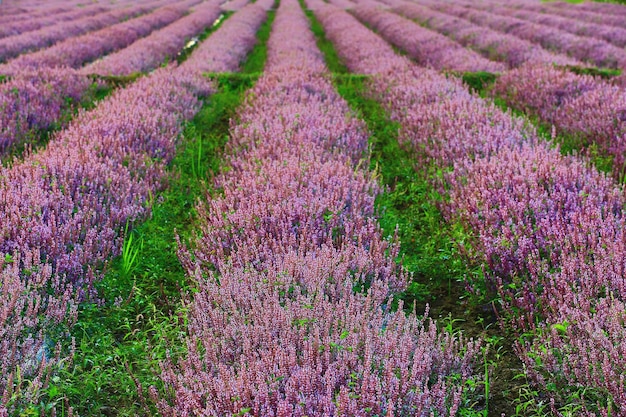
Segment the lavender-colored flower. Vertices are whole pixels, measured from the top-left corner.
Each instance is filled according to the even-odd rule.
[[[525,7],[527,3],[511,4],[504,4],[498,1],[486,0],[487,1],[476,3],[472,3],[472,6],[479,9],[500,15],[513,17],[550,27],[554,27],[570,33],[584,37],[589,37],[601,39],[621,47],[626,46],[626,29],[615,27],[610,25],[594,23],[587,23],[562,16],[558,16],[548,13],[543,13],[529,9]],[[547,8],[549,11],[554,9]]]
[[[610,178],[600,173],[579,157],[561,155],[558,148],[539,140],[532,126],[469,94],[462,85],[426,69],[415,69],[405,60],[394,55],[390,47],[345,12],[316,0],[308,0],[342,59],[352,71],[374,75],[369,92],[381,101],[393,119],[401,124],[400,139],[412,144],[424,160],[446,168],[442,183],[435,181],[448,196],[441,207],[447,219],[464,225],[473,237],[465,252],[475,261],[481,261],[487,266],[486,283],[499,292],[509,325],[529,342],[516,344],[516,350],[537,383],[576,386],[596,392],[610,402],[599,405],[601,415],[608,415],[607,406],[620,416],[626,408],[623,384],[626,377],[626,347],[623,322],[626,292],[625,271],[624,197],[621,188]],[[584,79],[573,85],[572,91],[584,91],[578,98],[598,90],[585,91]],[[590,405],[582,403],[582,414],[591,417]]]
[[[334,89],[305,16],[295,0],[283,0],[278,10],[269,42],[266,70],[239,111],[228,149],[231,168],[216,179],[223,195],[198,204],[199,234],[192,248],[181,249],[181,260],[199,287],[190,304],[186,355],[165,361],[162,376],[171,397],[152,391],[164,415],[231,415],[243,412],[271,416],[394,415],[401,416],[456,415],[464,379],[471,375],[470,365],[479,345],[438,332],[435,325],[389,308],[389,296],[406,285],[406,276],[395,262],[397,242],[384,240],[374,217],[374,199],[379,190],[367,167],[367,131]],[[458,385],[446,379],[452,372],[461,376]],[[355,292],[355,286],[370,289]]]
[[[217,72],[235,72],[248,53],[256,43],[256,32],[267,16],[267,11],[273,5],[273,0],[260,0],[246,6],[229,19],[206,41],[199,45],[192,55],[179,67],[179,72],[186,74],[188,79],[195,80],[196,84],[193,88],[206,94],[212,90],[212,85],[202,76],[206,73]]]
[[[65,22],[15,36],[7,37],[0,40],[0,62],[5,61],[18,55],[27,52],[33,51],[53,45],[57,42],[93,31],[101,29],[127,19],[147,13],[156,8],[159,4],[150,0],[144,1],[137,5],[95,15],[96,16],[87,17],[71,22]]]
[[[504,74],[496,82],[493,93],[504,99],[507,104],[539,119],[543,122],[554,126],[557,133],[576,138],[587,145],[595,144],[604,153],[612,156],[615,177],[622,177],[626,167],[626,94],[621,87],[587,75],[579,75],[549,66],[526,66]]]
[[[185,14],[189,7],[201,0],[188,0],[174,5],[161,7],[145,15],[81,36],[70,38],[51,47],[34,53],[22,55],[12,60],[0,67],[0,73],[18,73],[24,68],[50,67],[65,66],[76,68],[106,54],[125,47],[155,30],[167,25],[179,19]]]
[[[504,16],[477,9],[476,5],[459,1],[454,3],[442,2],[437,2],[430,0],[420,0],[420,3],[444,13],[467,19],[476,24],[509,34],[542,45],[545,49],[567,54],[582,61],[586,61],[602,67],[619,68],[626,65],[626,51],[622,48],[617,47],[602,40],[577,36],[559,29],[538,24],[508,16]]]
[[[94,5],[78,9],[60,13],[16,21],[4,23],[1,24],[0,29],[0,38],[11,36],[15,36],[23,33],[43,28],[47,26],[51,26],[56,24],[94,15],[100,13],[108,11],[109,9],[101,5]]]
[[[0,153],[4,153],[8,147],[16,143],[25,142],[37,137],[42,131],[54,127],[59,121],[63,113],[80,100],[88,89],[91,83],[87,78],[70,69],[64,68],[62,69],[30,70],[22,72],[0,84]]]
[[[476,25],[467,20],[448,15],[414,3],[400,0],[385,0],[385,2],[393,6],[393,11],[399,14],[415,20],[421,24],[444,35],[451,37],[462,45],[475,50],[490,59],[506,63],[508,67],[514,68],[526,63],[539,63],[565,65],[583,65],[575,59],[566,56],[549,52],[537,45],[514,36],[492,30],[488,28]]]
[[[359,19],[378,31],[385,40],[407,52],[409,56],[422,65],[441,70],[448,70],[464,72],[473,72],[480,71],[499,72],[505,69],[503,65],[486,59],[472,51],[436,32],[423,28],[417,24],[388,11],[383,10],[375,6],[360,6],[353,9],[352,13]]]
[[[83,68],[81,72],[85,74],[114,75],[129,75],[133,73],[149,71],[161,65],[167,58],[171,58],[181,51],[188,41],[202,32],[205,28],[210,27],[221,14],[219,1],[209,1],[196,6],[191,14],[178,20],[162,29],[154,32],[150,35],[133,43],[128,47],[105,57]]]
[[[9,303],[0,305],[0,415],[7,415],[15,404],[9,404],[18,367],[30,383],[20,393],[25,401],[35,400],[48,372],[58,359],[45,337],[47,327],[61,322],[71,326],[76,316],[75,304],[88,295],[100,264],[120,251],[121,243],[120,231],[126,223],[141,219],[148,212],[147,199],[163,186],[166,164],[172,159],[184,121],[190,119],[200,106],[194,87],[206,81],[189,79],[193,74],[171,66],[156,71],[125,88],[116,91],[90,112],[82,111],[68,127],[54,136],[45,150],[31,155],[9,167],[0,168],[0,236],[0,296]],[[233,46],[240,38],[234,32],[232,37],[216,37],[217,41]],[[214,42],[211,37],[204,42]]]
[[[552,2],[547,3],[528,5],[526,2],[522,7],[528,7],[532,10],[552,14],[554,14],[570,18],[586,22],[606,25],[610,25],[623,28],[626,28],[626,22],[623,16],[613,13],[600,13],[585,9],[584,6],[579,7],[570,3]]]

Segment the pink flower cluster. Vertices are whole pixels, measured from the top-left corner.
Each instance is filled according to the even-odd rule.
[[[558,15],[581,21],[592,23],[615,26],[617,27],[626,28],[626,22],[623,17],[618,14],[606,13],[598,13],[586,10],[578,5],[557,2],[553,2],[536,4],[529,4],[525,2],[521,6],[530,10]],[[565,5],[568,7],[561,7]]]
[[[163,363],[163,379],[171,395],[159,401],[164,416],[218,415],[301,416],[379,415],[400,416],[456,415],[462,388],[479,345],[437,332],[434,323],[425,324],[412,315],[390,310],[389,295],[405,286],[406,277],[394,260],[399,247],[392,241],[384,240],[373,214],[378,185],[366,169],[367,129],[335,91],[307,21],[296,0],[282,0],[269,42],[267,68],[240,110],[229,147],[230,168],[216,180],[223,194],[198,205],[199,234],[193,250],[181,250],[181,260],[199,287],[190,303],[186,356]],[[452,374],[460,376],[457,382],[447,381]]]
[[[622,87],[589,76],[576,74],[549,66],[525,66],[504,74],[496,82],[493,93],[505,100],[508,105],[539,118],[542,122],[554,125],[558,133],[562,133],[579,139],[588,145],[597,144],[602,151],[613,156],[614,173],[617,178],[623,176],[626,168],[626,93]]]
[[[552,53],[535,44],[517,37],[476,25],[467,20],[444,14],[418,4],[401,0],[385,0],[385,2],[393,6],[393,11],[408,18],[416,20],[424,26],[450,37],[464,46],[477,51],[489,59],[504,62],[510,68],[515,68],[527,62],[566,65],[582,65],[576,60],[563,55]]]
[[[626,11],[623,5],[606,3],[601,3],[585,2],[580,4],[575,6],[575,7],[595,13],[601,14],[609,16],[613,15],[622,17],[626,16]],[[561,3],[557,3],[554,5],[563,8],[569,5],[565,2]],[[622,20],[622,26],[624,23]]]
[[[46,338],[46,331],[54,326],[75,321],[77,310],[74,290],[70,288],[63,289],[58,276],[54,274],[49,264],[42,264],[40,255],[37,250],[23,253],[14,258],[4,258],[0,260],[0,334],[0,417],[10,417],[21,405],[30,403],[37,398],[38,392],[46,384],[49,377],[49,365],[59,360],[59,353],[54,343]],[[58,292],[53,296],[48,295],[51,286]],[[24,271],[28,273],[25,278]]]
[[[186,89],[184,80],[172,75],[170,70],[163,69],[112,95],[93,111],[83,113],[52,140],[46,150],[30,156],[9,168],[1,168],[0,195],[1,237],[0,248],[3,258],[12,257],[12,262],[3,264],[0,287],[3,293],[3,305],[13,306],[10,314],[0,317],[0,334],[7,336],[0,345],[3,371],[0,381],[1,410],[11,398],[16,369],[43,372],[48,356],[41,350],[45,343],[43,327],[49,322],[71,321],[72,316],[63,314],[72,307],[73,294],[81,299],[89,290],[93,275],[92,269],[120,250],[119,230],[128,221],[132,221],[146,214],[148,197],[160,187],[165,165],[172,156],[183,120],[191,117],[197,108],[197,98]]]
[[[11,36],[15,36],[23,33],[36,30],[63,22],[70,21],[81,18],[90,16],[108,11],[109,9],[101,5],[94,5],[75,10],[71,10],[67,12],[49,15],[45,15],[41,17],[22,20],[14,22],[8,22],[0,24],[0,38]]]
[[[626,46],[626,29],[604,24],[588,23],[565,17],[558,16],[521,9],[511,8],[506,4],[500,3],[496,7],[494,3],[480,4],[481,9],[500,15],[509,16],[525,20],[546,26],[557,28],[570,33],[580,36],[600,39],[620,47]]]
[[[172,5],[165,6],[147,14],[88,34],[71,38],[40,51],[20,56],[0,67],[0,73],[16,73],[27,67],[52,67],[65,66],[77,68],[86,63],[129,45],[152,32],[177,20],[184,16],[190,6],[202,0],[186,0]]]
[[[178,20],[162,29],[154,32],[145,38],[138,40],[128,47],[116,53],[111,54],[83,68],[81,72],[85,74],[114,75],[129,75],[133,73],[149,71],[159,66],[168,58],[172,58],[183,49],[188,41],[199,34],[206,28],[211,26],[221,14],[219,0],[212,0],[196,6],[191,14]]]
[[[579,60],[589,62],[600,67],[619,68],[626,66],[626,50],[610,44],[602,40],[577,36],[561,30],[508,16],[497,15],[486,11],[478,10],[476,5],[459,1],[453,3],[445,2],[438,2],[431,0],[420,0],[420,3],[444,13],[467,19],[478,25],[483,26],[521,38],[541,45],[548,50],[567,54]]]
[[[64,22],[37,30],[24,33],[20,35],[8,37],[0,39],[0,63],[18,55],[23,53],[48,47],[57,42],[84,34],[88,32],[98,30],[132,17],[147,13],[158,6],[152,0],[144,0],[135,6],[123,8],[109,12],[103,13],[69,22]]]
[[[447,70],[465,72],[474,72],[478,71],[499,72],[505,69],[504,65],[485,59],[473,51],[467,49],[439,33],[423,28],[417,24],[393,13],[372,5],[364,5],[352,9],[352,13],[360,20],[367,24],[389,42],[404,51],[421,65],[440,70]]]
[[[594,170],[583,159],[562,156],[556,148],[538,139],[533,129],[523,122],[471,95],[459,84],[432,71],[412,68],[407,61],[393,55],[392,49],[344,12],[327,5],[315,5],[314,9],[343,60],[352,71],[375,75],[371,88],[372,94],[383,102],[393,118],[402,125],[401,136],[438,167],[454,168],[444,176],[448,198],[441,208],[449,219],[463,223],[475,235],[467,254],[484,262],[488,268],[487,282],[498,288],[509,323],[524,337],[516,346],[518,353],[538,383],[582,388],[597,398],[609,399],[600,404],[582,402],[581,415],[593,415],[594,407],[602,415],[612,412],[622,415],[626,409],[624,382],[626,375],[626,330],[624,326],[626,289],[626,234],[623,226],[625,201],[620,188],[610,179]]]
[[[0,84],[0,154],[4,153],[7,147],[19,142],[26,142],[35,137],[42,131],[53,127],[59,120],[64,111],[68,110],[71,104],[80,101],[91,83],[87,78],[78,74],[74,71],[65,68],[61,69],[29,70],[21,72],[8,80]]]
[[[466,160],[456,165],[454,173],[448,179],[451,189],[448,213],[471,227],[478,237],[476,249],[492,271],[492,282],[498,285],[504,308],[509,311],[508,321],[522,336],[516,346],[519,355],[537,382],[545,385],[579,387],[593,396],[607,399],[599,408],[602,416],[611,408],[620,416],[626,409],[623,380],[626,374],[626,332],[622,324],[625,313],[625,272],[624,199],[621,190],[611,180],[591,169],[582,161],[573,157],[566,158],[546,145],[504,149],[491,157],[470,162]],[[582,404],[594,409],[597,404]],[[559,402],[572,400],[561,396]]]
[[[17,5],[10,1],[5,0],[0,6],[0,10],[2,13],[0,16],[0,24],[4,24],[37,18],[71,11],[74,5],[73,2],[68,2],[60,0],[53,0],[42,5],[36,5],[32,4],[28,5],[21,1]]]

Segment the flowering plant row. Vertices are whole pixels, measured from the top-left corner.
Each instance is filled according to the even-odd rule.
[[[60,359],[55,350],[56,341],[49,338],[50,329],[59,324],[72,325],[76,316],[76,303],[89,296],[99,265],[120,251],[123,225],[144,217],[149,211],[150,199],[164,184],[166,166],[173,156],[184,121],[190,119],[199,107],[198,94],[212,92],[211,83],[202,76],[205,65],[202,56],[194,53],[186,62],[185,70],[172,66],[160,69],[111,95],[90,112],[81,112],[68,127],[53,138],[46,149],[7,168],[0,168],[0,215],[3,219],[0,246],[1,257],[0,292],[3,301],[0,314],[0,416],[5,416],[17,405],[15,401],[32,401],[46,381],[50,367]],[[205,41],[199,49],[211,50],[216,44],[237,52],[222,61],[233,63],[233,71],[247,51],[239,44],[245,36],[232,30],[239,29],[237,14],[225,25]],[[248,36],[253,38],[262,18],[256,18],[257,26],[250,22],[252,13],[241,11],[243,21],[249,23]],[[262,7],[251,5],[257,15],[266,15]],[[254,44],[246,38],[246,45]]]
[[[0,67],[0,73],[9,74],[17,73],[26,68],[56,67],[65,66],[73,68],[78,68],[91,61],[112,52],[125,47],[156,30],[174,22],[184,16],[191,6],[200,2],[200,0],[185,0],[174,4],[161,7],[144,15],[80,36],[72,37],[43,50],[27,54],[23,54]]]
[[[562,16],[557,16],[551,13],[544,13],[512,7],[507,4],[499,3],[490,1],[484,4],[480,4],[480,8],[486,11],[500,15],[513,17],[546,26],[555,28],[583,37],[587,37],[601,39],[607,42],[623,48],[626,44],[626,28],[606,24],[585,22],[574,18],[570,18]]]
[[[479,345],[438,332],[435,325],[391,309],[390,296],[406,286],[406,276],[395,262],[398,244],[384,239],[374,216],[374,199],[380,189],[367,170],[367,129],[335,91],[305,16],[295,0],[282,0],[269,41],[267,67],[238,114],[229,146],[230,166],[216,181],[223,194],[198,205],[199,235],[192,248],[181,250],[181,259],[198,288],[190,302],[185,357],[164,362],[162,376],[170,395],[160,399],[161,413],[174,416],[247,414],[269,416],[376,416],[455,415],[460,402],[461,390]]]
[[[500,15],[481,10],[473,3],[465,3],[461,1],[449,2],[437,2],[430,0],[422,0],[418,2],[443,13],[466,19],[478,25],[483,26],[521,38],[538,44],[551,51],[567,54],[577,59],[591,63],[600,67],[617,68],[622,68],[626,66],[626,51],[603,40],[578,36],[556,28],[546,26],[509,16]]]
[[[496,82],[493,93],[504,100],[510,106],[523,111],[527,114],[538,118],[541,122],[554,126],[557,134],[564,134],[587,146],[595,145],[602,154],[611,156],[614,174],[617,179],[623,177],[626,166],[626,93],[622,87],[588,75],[580,75],[549,66],[525,66],[503,74]]]
[[[505,70],[504,64],[491,61],[482,57],[475,52],[465,48],[456,42],[438,33],[422,27],[411,21],[389,11],[384,10],[374,5],[363,5],[353,9],[352,14],[375,30],[390,43],[406,52],[421,65],[440,70],[444,70],[464,72],[475,72],[479,71],[498,72]]]
[[[199,34],[206,28],[211,26],[222,13],[218,1],[214,0],[205,2],[195,6],[189,15],[179,19],[162,29],[155,31],[148,36],[133,43],[128,47],[123,49],[118,52],[110,54],[99,60],[83,68],[81,72],[85,74],[114,75],[121,76],[141,72],[149,71],[159,66],[168,58],[172,58],[183,49],[187,42]]]
[[[40,29],[60,23],[75,20],[111,10],[103,5],[93,5],[75,10],[71,10],[58,13],[47,14],[39,17],[34,16],[28,19],[24,19],[20,20],[3,23],[0,27],[0,38],[19,35],[23,33]]]
[[[548,51],[533,43],[515,36],[493,30],[473,23],[467,20],[446,14],[416,3],[399,0],[384,0],[387,4],[391,5],[393,11],[401,15],[414,20],[427,27],[451,38],[468,48],[475,50],[490,59],[503,62],[510,68],[514,68],[526,63],[537,63],[565,65],[583,65],[575,59]]]
[[[133,5],[83,18],[70,22],[63,22],[37,30],[32,31],[0,39],[0,62],[6,61],[23,53],[45,48],[63,40],[74,37],[110,26],[126,19],[136,17],[154,10],[163,1],[143,0],[138,3],[133,1]]]
[[[316,6],[315,11],[338,52],[352,71],[373,75],[372,94],[383,102],[393,118],[402,124],[401,136],[415,147],[427,162],[453,169],[444,176],[447,199],[441,208],[449,219],[466,225],[476,239],[468,249],[468,254],[487,265],[486,283],[500,293],[507,322],[521,335],[515,348],[537,382],[549,386],[566,387],[577,386],[591,394],[591,403],[579,398],[584,413],[604,415],[614,409],[626,410],[623,383],[626,367],[624,327],[620,324],[624,314],[624,197],[614,182],[575,157],[565,157],[549,144],[539,140],[531,127],[468,93],[461,84],[426,69],[414,69],[409,62],[396,56],[389,46],[355,21],[352,16],[331,6]],[[605,398],[599,404],[595,398]]]

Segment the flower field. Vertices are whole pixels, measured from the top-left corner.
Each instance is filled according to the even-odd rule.
[[[626,6],[610,3],[470,0],[116,0],[3,0],[0,11],[0,416],[370,416],[545,416],[626,417],[626,55]]]

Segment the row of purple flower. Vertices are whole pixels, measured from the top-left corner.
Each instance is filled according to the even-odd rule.
[[[605,415],[615,409],[626,410],[623,382],[626,369],[623,319],[625,312],[624,201],[622,190],[613,181],[575,157],[564,157],[548,143],[539,139],[532,127],[467,92],[461,84],[432,71],[417,68],[395,55],[390,47],[362,26],[350,14],[312,0],[308,2],[313,7],[340,55],[352,71],[373,75],[372,94],[383,102],[393,118],[401,123],[401,138],[413,145],[423,161],[446,169],[442,184],[435,182],[448,197],[441,207],[451,222],[460,221],[474,237],[466,253],[488,265],[486,282],[499,291],[510,324],[523,336],[515,347],[535,381],[549,387],[582,387],[593,399],[589,404],[582,401],[583,413]],[[573,399],[557,396],[557,400],[568,401]],[[606,399],[596,405],[596,398]]]
[[[162,187],[166,166],[174,154],[184,121],[192,117],[200,106],[198,95],[208,94],[214,89],[202,74],[215,68],[235,69],[254,43],[256,31],[267,13],[263,7],[251,5],[239,12],[195,51],[182,67],[171,66],[160,69],[125,88],[115,92],[92,111],[80,113],[68,127],[53,138],[46,149],[0,171],[0,193],[2,218],[0,250],[3,254],[0,289],[3,301],[0,311],[0,416],[6,416],[15,404],[14,393],[19,393],[25,401],[32,401],[56,357],[46,337],[47,330],[56,323],[71,324],[75,317],[75,304],[86,296],[96,273],[93,268],[120,251],[121,240],[120,231],[125,224],[144,217],[149,210],[150,197]]]

